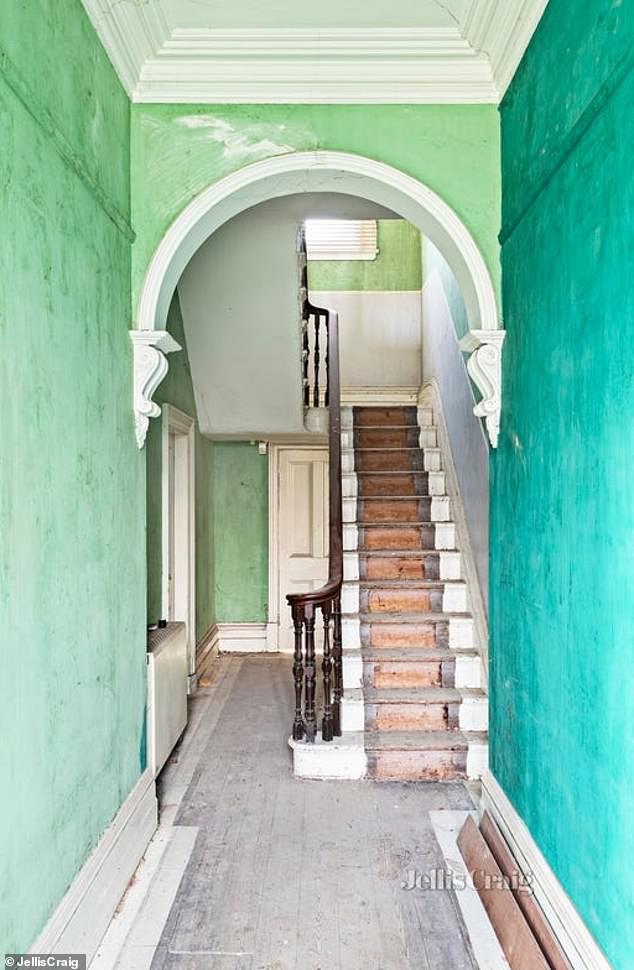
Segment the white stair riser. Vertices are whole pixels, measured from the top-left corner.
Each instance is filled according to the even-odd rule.
[[[359,557],[357,552],[344,552],[343,561],[343,571],[344,581],[359,581]]]
[[[340,414],[341,414],[341,426],[342,430],[349,430],[353,429],[353,410],[351,406],[342,406]]]
[[[468,745],[466,771],[467,777],[472,780],[480,779],[488,768],[488,745],[485,743],[477,742]]]
[[[362,743],[345,744],[346,739],[342,738],[327,744],[303,744],[295,746],[293,751],[294,773],[296,777],[319,779],[334,779],[357,780],[364,778],[367,770],[367,760]]]
[[[436,496],[431,499],[431,513],[430,517],[432,522],[450,522],[450,501],[448,497],[444,496],[438,497]]]
[[[449,552],[441,551],[439,559],[440,577],[441,580],[458,580],[462,578],[462,569],[461,554],[455,551]]]
[[[353,698],[348,698],[344,695],[341,704],[341,727],[343,732],[359,732],[364,731],[365,726],[364,703],[362,699]]]
[[[341,455],[342,463],[342,473],[351,473],[355,471],[354,451],[344,450]]]
[[[433,427],[434,423],[433,416],[433,411],[430,407],[419,406],[417,409],[417,419],[420,428],[426,428]]]
[[[480,657],[478,655],[470,656],[459,656],[455,657],[455,687],[458,689],[480,689],[482,686],[482,666]]]
[[[486,732],[488,728],[488,700],[484,695],[480,697],[463,697],[462,702],[459,708],[459,727],[461,731],[474,732]]]
[[[360,622],[358,617],[342,617],[342,645],[344,650],[350,649],[355,650],[360,649],[361,642],[360,633]]]
[[[451,522],[435,523],[435,550],[455,550],[456,546],[456,528],[454,523]]]
[[[452,617],[449,622],[449,645],[450,649],[474,649],[474,631],[472,618],[458,618]]]
[[[423,466],[425,471],[432,472],[436,472],[441,471],[441,457],[440,450],[435,448],[423,448]]]
[[[363,685],[363,661],[360,651],[357,656],[349,654],[343,656],[342,660],[343,676],[343,684],[344,690],[351,690],[360,689]]]
[[[430,471],[428,474],[428,486],[429,494],[433,496],[446,496],[446,488],[445,473],[441,471]]]
[[[343,547],[344,551],[358,551],[358,529],[355,523],[344,523],[343,528]]]
[[[467,612],[467,589],[465,583],[447,583],[444,588],[443,595],[443,611],[447,613],[456,613]]]
[[[433,428],[421,428],[419,432],[419,448],[437,448],[437,431]]]
[[[356,523],[357,519],[357,498],[344,498],[342,501],[342,519],[344,523]]]
[[[358,583],[344,583],[341,593],[341,610],[342,614],[358,614],[360,609],[360,595]]]
[[[342,474],[342,497],[357,497],[357,477],[355,473],[348,472]]]

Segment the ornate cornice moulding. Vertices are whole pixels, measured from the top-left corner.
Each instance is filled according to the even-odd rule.
[[[188,25],[186,15],[163,0],[124,3],[119,0],[83,0],[84,6],[128,94],[134,102],[213,103],[497,103],[501,99],[547,4],[547,0],[471,0],[462,17],[450,26],[369,27],[267,28],[214,29]]]

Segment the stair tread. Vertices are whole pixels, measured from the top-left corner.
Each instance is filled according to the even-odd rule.
[[[357,496],[359,501],[367,502],[404,501],[418,501],[421,499],[428,499],[433,496],[401,495],[392,495],[378,496],[372,495],[370,496]]]
[[[393,529],[401,527],[425,527],[437,524],[429,520],[427,521],[418,519],[416,520],[399,520],[395,520],[367,521],[368,520],[357,521],[356,523],[359,527],[368,528],[374,528]]]
[[[404,424],[382,425],[362,423],[355,423],[354,429],[342,429],[343,431],[350,430],[359,431],[378,430],[382,431],[423,430],[437,430],[437,425],[426,425],[421,428],[420,424],[414,423]]]
[[[365,471],[358,471],[353,473],[356,475],[439,475],[443,472],[429,472],[422,468],[395,468],[390,470],[389,468],[382,468],[372,469],[372,468]],[[352,472],[347,473],[352,475]]]
[[[418,445],[406,445],[398,446],[390,445],[388,446],[355,446],[354,451],[356,452],[387,452],[418,451],[424,450],[429,451],[441,451],[440,447],[434,446],[422,447]]]
[[[363,687],[364,700],[368,704],[396,703],[403,704],[460,703],[464,697],[485,699],[486,695],[483,690],[476,688],[455,688],[435,686],[399,688],[391,687],[385,688]]]
[[[416,550],[395,550],[391,548],[384,550],[368,550],[360,549],[354,553],[361,558],[375,557],[382,558],[393,558],[397,559],[402,558],[420,559],[430,555],[438,555],[448,552],[457,553],[457,550],[440,550],[435,548]]]
[[[397,612],[391,613],[375,613],[361,612],[357,615],[362,623],[383,623],[416,624],[428,620],[432,620],[436,622],[445,622],[452,619],[472,619],[472,614],[468,612],[445,612],[422,611],[413,613],[402,613]]]
[[[383,580],[363,580],[348,581],[359,585],[359,589],[393,589],[397,590],[410,589],[414,590],[423,589],[427,590],[444,589],[448,584],[452,587],[459,586],[466,588],[466,582],[463,580],[450,581],[442,580],[402,579],[398,580],[389,579]]]
[[[390,648],[368,648],[362,647],[360,651],[362,659],[367,661],[410,662],[424,661],[437,662],[454,659],[456,656],[477,658],[478,654],[475,648],[454,649],[410,647],[405,646]]]
[[[471,742],[487,743],[487,734],[483,732],[429,731],[411,731],[407,732],[395,731],[380,732],[374,731],[365,731],[364,745],[367,751],[384,750],[431,750],[442,749],[447,750],[466,749]]]

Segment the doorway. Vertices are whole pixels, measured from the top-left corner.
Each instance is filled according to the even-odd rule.
[[[312,591],[326,583],[328,576],[328,488],[328,449],[324,447],[272,446],[270,453],[270,540],[270,568],[268,649],[291,653],[294,646],[291,613],[285,598],[288,593]]]
[[[162,468],[162,615],[169,621],[180,621],[186,623],[187,635],[188,669],[190,684],[195,675],[195,516],[194,419],[171,405],[163,405]]]

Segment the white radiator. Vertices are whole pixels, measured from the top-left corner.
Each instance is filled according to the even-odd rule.
[[[186,625],[181,622],[169,622],[165,628],[150,631],[148,635],[148,764],[155,776],[159,773],[184,730],[187,722],[188,663]]]

